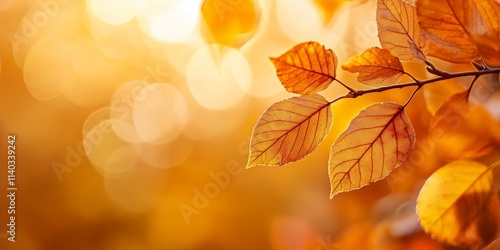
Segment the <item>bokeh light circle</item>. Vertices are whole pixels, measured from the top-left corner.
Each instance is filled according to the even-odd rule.
[[[186,161],[191,154],[194,148],[194,144],[193,140],[181,135],[174,140],[168,143],[159,145],[146,143],[142,144],[137,153],[142,161],[150,166],[163,169],[168,168],[174,167],[179,165]]]
[[[138,15],[139,21],[143,30],[153,38],[159,41],[168,42],[181,42],[189,40],[198,24],[200,13],[201,0],[170,0],[168,1],[150,1]]]
[[[89,11],[98,18],[103,21],[113,25],[120,25],[125,23],[131,20],[145,4],[146,0],[89,0],[88,5]]]
[[[137,100],[135,99],[144,100],[145,96],[142,90],[151,85],[144,81],[131,81],[124,84],[117,89],[113,95],[110,106],[110,116],[113,129],[118,136],[125,141],[132,143],[140,143],[144,141],[139,135],[136,130],[133,116],[134,112],[134,106]]]
[[[88,116],[83,125],[82,133],[83,137],[82,144],[83,149],[89,160],[99,173],[104,174],[120,174],[128,171],[135,165],[139,158],[137,152],[140,152],[141,144],[131,144],[124,141],[115,134],[113,129],[111,120],[109,119],[110,113],[110,107],[106,107],[97,110]]]
[[[75,74],[70,63],[72,54],[74,49],[72,45],[56,39],[47,38],[39,42],[31,49],[26,58],[24,65],[23,77],[28,90],[33,97],[38,100],[51,100],[63,94],[66,88],[74,83]]]
[[[144,142],[153,143],[166,143],[176,138],[183,130],[188,117],[187,105],[182,94],[176,88],[169,84],[160,83],[148,85],[140,91],[135,99],[133,110],[133,122],[138,135]]]
[[[252,71],[246,59],[241,52],[229,47],[215,44],[200,47],[193,55],[189,62],[187,70],[187,80],[189,89],[196,101],[202,106],[209,109],[220,110],[232,107],[242,100],[247,90],[251,87],[252,79]]]

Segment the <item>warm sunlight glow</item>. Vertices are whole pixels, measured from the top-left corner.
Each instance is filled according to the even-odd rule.
[[[155,39],[166,42],[182,42],[188,40],[191,36],[197,25],[200,14],[199,10],[201,0],[172,0],[168,1],[150,1],[139,15],[139,20],[145,32]]]
[[[116,25],[120,25],[125,23],[131,20],[145,4],[145,0],[88,0],[88,7],[93,14],[101,20],[110,24]]]
[[[325,23],[320,11],[311,0],[297,0],[293,1],[293,5],[289,0],[277,0],[277,6],[276,11],[278,24],[283,33],[295,42],[302,42],[310,40],[315,40],[324,43],[329,43],[338,42],[347,28],[350,11],[342,8],[336,13],[331,22],[325,24]]]
[[[39,0],[0,0],[0,118],[3,198],[0,202],[1,222],[0,249],[53,250],[65,249],[154,250],[320,250],[335,249],[391,250],[500,249],[500,135],[500,0]]]

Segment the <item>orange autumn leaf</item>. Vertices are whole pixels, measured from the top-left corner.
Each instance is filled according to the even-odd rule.
[[[238,47],[242,45],[251,38],[256,31],[259,17],[258,8],[254,0],[204,0],[201,9],[201,13],[204,21],[202,26],[205,37],[207,37],[209,41],[234,47]]]
[[[478,52],[476,46],[469,37],[469,32],[476,25],[481,24],[481,18],[474,5],[472,0],[455,1],[443,0],[419,0],[417,3],[417,13],[420,25],[427,40],[427,47],[429,55],[451,62],[458,63],[466,63],[478,58]]]
[[[492,150],[495,144],[495,140],[483,126],[493,122],[491,117],[488,112],[483,107],[475,105],[471,103],[467,103],[467,90],[453,95],[439,107],[435,114],[431,118],[429,128],[429,134],[446,134],[436,142],[436,150],[442,157],[449,160],[464,159],[471,159],[486,155]]]
[[[493,194],[493,174],[491,170],[494,166],[489,168],[477,162],[465,161],[457,161],[448,164],[435,172],[432,176],[427,179],[418,196],[416,209],[422,228],[436,240],[456,246],[478,249],[487,245],[498,237],[498,225],[500,221],[499,198]]]
[[[337,58],[331,49],[327,49],[322,45],[316,42],[306,42],[295,46],[284,54],[277,58],[270,58],[277,70],[277,75],[283,86],[290,92],[305,95],[313,94],[327,88],[336,77]]]
[[[350,58],[348,62],[342,65],[342,69],[346,70],[352,73],[359,73],[358,77],[358,81],[367,85],[376,87],[393,85],[400,81],[404,73],[404,69],[398,58],[393,56],[387,49],[381,49],[377,47],[374,47],[367,50],[361,55]]]
[[[320,94],[310,95],[290,98],[274,104],[265,111],[254,128],[250,144],[250,154],[247,166],[249,168],[257,165],[282,166],[301,159],[314,151],[327,135],[333,121],[333,116],[330,107],[330,103],[325,100]]]
[[[339,193],[358,189],[371,183],[382,179],[404,162],[414,147],[416,135],[409,119],[405,114],[403,106],[395,103],[380,103],[371,106],[360,112],[351,122],[346,130],[337,139],[331,148],[329,166],[329,173],[331,185],[331,191],[330,198]]]
[[[482,25],[477,25],[471,35],[472,40],[474,41],[482,58],[489,66],[496,67],[500,67],[500,2],[493,0],[475,0],[476,7],[482,19]],[[483,30],[485,26],[486,30]]]
[[[395,56],[402,60],[414,61],[418,60],[425,61],[425,38],[422,33],[417,18],[415,7],[409,3],[402,0],[378,0],[376,16],[378,27],[379,39],[383,48],[387,49]]]

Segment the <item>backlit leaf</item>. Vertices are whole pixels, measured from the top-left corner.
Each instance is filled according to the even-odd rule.
[[[280,166],[297,161],[314,151],[327,135],[333,121],[333,116],[331,112],[330,105],[322,96],[315,94],[313,95],[303,96],[290,98],[274,104],[265,111],[254,128],[250,146],[250,155],[247,168],[258,165]]]
[[[382,47],[390,51],[395,56],[402,60],[425,60],[425,38],[422,33],[417,18],[415,7],[409,3],[402,0],[378,0],[376,18],[378,26],[378,31],[379,37]]]
[[[482,19],[482,25],[476,25],[471,33],[471,38],[475,43],[482,58],[489,66],[500,67],[500,2],[493,0],[474,0],[477,9]]]
[[[499,218],[499,199],[492,193],[493,181],[493,174],[491,169],[477,162],[463,161],[457,161],[449,164],[436,171],[425,183],[418,196],[416,210],[423,229],[435,239],[456,246],[478,249],[488,244],[497,237]]]
[[[479,157],[491,152],[495,143],[494,138],[490,135],[488,130],[484,128],[484,124],[489,124],[492,118],[484,108],[467,102],[467,90],[452,96],[440,106],[430,121],[429,130],[429,134],[444,134],[436,145],[436,151],[444,158],[449,160],[464,159],[470,159]]]
[[[277,58],[270,58],[277,70],[277,76],[287,91],[303,95],[313,94],[327,88],[336,77],[337,58],[331,49],[327,49],[322,45],[316,42],[308,42],[297,45],[284,54]]]
[[[404,73],[404,70],[402,65],[398,58],[394,56],[387,50],[374,47],[367,50],[361,55],[350,58],[348,62],[342,65],[342,68],[352,73],[359,73],[358,77],[358,81],[367,85],[376,87],[392,85],[398,83],[401,79]]]
[[[360,112],[351,122],[346,130],[337,139],[331,149],[329,167],[329,173],[331,185],[331,191],[330,198],[339,193],[358,189],[371,183],[382,179],[404,162],[412,150],[416,139],[415,132],[409,120],[404,111],[404,106],[393,103],[380,103],[371,106]]]
[[[428,54],[450,62],[461,63],[469,62],[478,58],[478,53],[475,45],[469,37],[469,32],[474,26],[481,23],[479,14],[475,8],[474,3],[470,0],[453,1],[447,0],[419,0],[417,3],[417,13],[420,25],[427,40],[427,44]]]

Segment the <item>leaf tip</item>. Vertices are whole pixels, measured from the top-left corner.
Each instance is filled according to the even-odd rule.
[[[346,190],[337,189],[335,190],[332,189],[330,192],[330,194],[329,199],[333,199],[333,198],[341,193],[346,192]]]
[[[245,169],[249,169],[254,167],[257,165],[247,164],[245,167]]]

